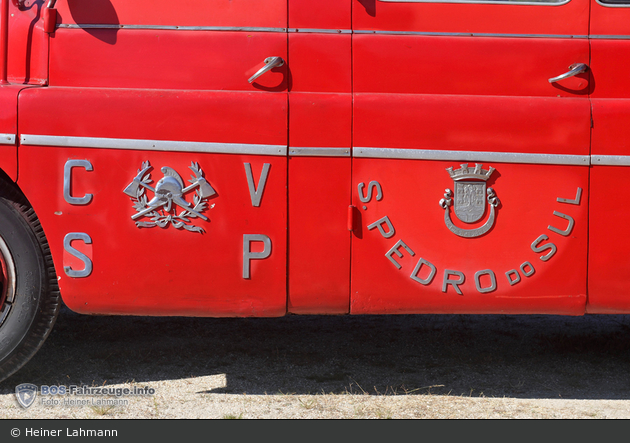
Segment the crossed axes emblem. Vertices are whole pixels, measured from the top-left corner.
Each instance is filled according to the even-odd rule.
[[[195,230],[186,225],[187,217],[198,217],[206,221],[207,217],[201,213],[206,207],[205,200],[217,193],[207,181],[198,165],[193,162],[189,168],[194,174],[191,178],[189,186],[185,186],[179,174],[172,168],[165,166],[160,169],[164,176],[157,182],[155,187],[151,187],[150,171],[153,167],[148,162],[144,162],[136,177],[123,191],[127,195],[136,201],[134,207],[138,212],[131,216],[132,220],[136,220],[145,215],[153,216],[153,222],[135,222],[140,227],[150,227],[157,226],[166,227],[169,221],[179,228],[184,227],[189,230]],[[178,215],[160,215],[158,210],[162,209],[169,214],[174,205],[185,210]],[[197,189],[194,206],[184,198],[184,194]],[[154,192],[154,196],[149,202],[144,194],[144,189]]]

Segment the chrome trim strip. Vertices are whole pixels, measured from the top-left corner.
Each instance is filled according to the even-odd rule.
[[[57,24],[57,29],[61,28],[74,29],[130,29],[153,30],[173,30],[196,31],[232,31],[255,32],[287,32],[286,28],[247,27],[231,27],[209,26],[172,26],[150,25],[96,24],[65,24]]]
[[[547,1],[536,2],[523,0],[525,1],[516,0],[512,1],[472,0],[379,0],[377,1],[391,3],[447,3],[470,4],[490,4],[513,5],[522,5],[545,6],[560,6],[569,3],[570,0],[565,0],[557,2]]]
[[[353,30],[353,34],[370,34],[393,35],[407,35],[430,36],[473,36],[473,33],[440,32],[431,32],[409,31],[396,31],[374,30]]]
[[[630,35],[592,35],[588,38],[595,39],[630,39]]]
[[[618,166],[630,166],[630,156],[620,155],[591,155],[591,165]]]
[[[394,31],[372,30],[354,30],[353,34],[369,34],[392,35],[433,36],[480,37],[523,38],[551,38],[574,39],[587,39],[588,35],[576,35],[532,34],[512,34],[490,33],[466,33],[444,32],[427,32],[405,31]]]
[[[0,145],[14,145],[16,141],[16,134],[6,134],[0,133]]]
[[[300,28],[288,28],[288,32],[295,33],[316,33],[339,34],[351,34],[353,30],[347,29],[322,29]]]
[[[107,138],[89,137],[54,136],[21,134],[21,144],[26,145],[93,148],[107,149],[142,150],[190,152],[237,154],[279,156],[287,156],[287,147],[283,145],[273,145],[226,143],[197,142],[154,140]]]
[[[282,33],[286,32],[299,33],[353,34],[405,35],[428,36],[456,36],[479,37],[530,38],[558,38],[587,39],[588,35],[565,35],[543,34],[512,34],[490,33],[468,33],[446,32],[395,31],[373,30],[326,29],[296,28],[230,27],[196,26],[169,26],[147,25],[124,25],[102,24],[58,24],[56,28],[77,29],[128,29],[151,30],[173,30],[196,31],[220,31],[243,32],[271,32]],[[606,37],[591,36],[594,38],[610,38]],[[499,2],[488,2],[493,4]]]
[[[289,156],[309,156],[342,157],[351,157],[351,148],[331,148],[309,147],[289,147]]]
[[[526,153],[488,152],[454,151],[449,151],[409,149],[383,148],[353,147],[353,156],[359,158],[413,159],[418,160],[466,161],[513,163],[546,164],[563,165],[590,165],[590,156],[586,155],[540,154]]]

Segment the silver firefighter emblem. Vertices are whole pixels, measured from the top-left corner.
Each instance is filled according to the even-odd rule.
[[[455,194],[449,189],[445,190],[444,198],[440,200],[439,204],[445,211],[445,223],[449,230],[459,236],[469,238],[481,236],[492,228],[495,218],[495,209],[500,203],[492,188],[486,188],[486,183],[495,169],[491,167],[487,170],[482,169],[483,164],[475,164],[475,168],[471,168],[466,164],[462,164],[460,169],[454,170],[450,166],[447,170],[454,183]],[[463,223],[474,223],[478,221],[484,216],[486,208],[486,200],[490,208],[490,216],[484,225],[478,228],[470,229],[459,228],[453,224],[448,208],[453,205],[455,214]]]
[[[189,168],[193,173],[189,181],[190,185],[185,186],[181,176],[172,168],[165,166],[160,169],[164,176],[156,182],[155,188],[150,185],[153,181],[150,174],[153,168],[147,160],[142,165],[133,181],[122,191],[133,200],[133,208],[138,212],[130,217],[136,222],[136,226],[140,228],[150,228],[158,226],[164,229],[170,225],[178,229],[183,229],[193,232],[204,233],[203,228],[190,224],[190,219],[197,218],[208,221],[207,217],[202,213],[208,208],[207,199],[217,193],[205,179],[202,171],[197,163],[193,162]],[[192,203],[188,202],[185,197],[190,191],[194,191]],[[153,197],[149,200],[146,190],[153,192]],[[135,221],[142,217],[146,217],[151,221]]]
[[[37,386],[33,384],[29,383],[23,383],[15,387],[15,392],[16,398],[18,402],[23,408],[27,408],[31,406],[34,402],[37,396],[38,390]]]

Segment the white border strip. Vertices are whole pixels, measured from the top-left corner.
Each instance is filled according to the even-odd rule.
[[[351,157],[351,148],[331,148],[309,147],[290,147],[289,150],[289,156],[301,156],[334,157]]]
[[[590,156],[553,154],[511,153],[499,152],[446,151],[411,149],[379,148],[353,147],[353,156],[357,158],[413,159],[418,160],[466,161],[481,161],[490,162],[513,163],[545,164],[562,165],[584,165],[586,166],[590,164]]]
[[[16,141],[16,134],[0,134],[0,145],[14,145]]]
[[[613,166],[630,166],[630,156],[618,155],[591,155],[591,163],[594,167],[596,165]]]
[[[108,149],[141,150],[191,152],[258,155],[279,156],[287,156],[287,147],[283,145],[273,145],[226,143],[194,142],[157,140],[127,139],[88,137],[54,136],[23,134],[21,138],[21,144],[28,145],[66,147],[74,147]]]

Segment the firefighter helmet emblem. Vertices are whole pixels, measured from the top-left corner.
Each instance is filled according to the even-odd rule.
[[[446,168],[454,182],[455,193],[449,189],[445,190],[444,198],[440,200],[439,204],[445,211],[445,223],[449,230],[459,236],[469,238],[481,236],[492,228],[495,218],[495,209],[500,203],[492,188],[486,188],[486,183],[495,169],[491,167],[487,170],[482,169],[482,164],[475,164],[475,168],[471,168],[466,164],[462,164],[460,169],[455,170],[451,167]],[[455,226],[450,218],[449,207],[453,205],[454,212],[458,219],[465,223],[475,223],[485,215],[486,201],[490,207],[490,216],[483,226],[472,229],[465,229]]]
[[[202,213],[208,208],[207,199],[217,193],[206,180],[198,164],[193,162],[189,168],[193,173],[190,180],[191,185],[185,186],[181,177],[174,169],[167,166],[162,167],[161,172],[165,175],[152,187],[151,171],[153,168],[147,160],[142,165],[133,181],[122,191],[134,201],[133,208],[138,212],[130,217],[139,228],[148,227],[157,227],[166,228],[169,224],[178,229],[185,229],[192,232],[204,232],[203,228],[190,224],[190,219],[197,218],[208,221],[207,217]],[[185,195],[194,190],[193,203],[186,201]],[[153,197],[149,200],[146,190],[153,192]],[[150,221],[135,221],[142,217],[150,218]]]

